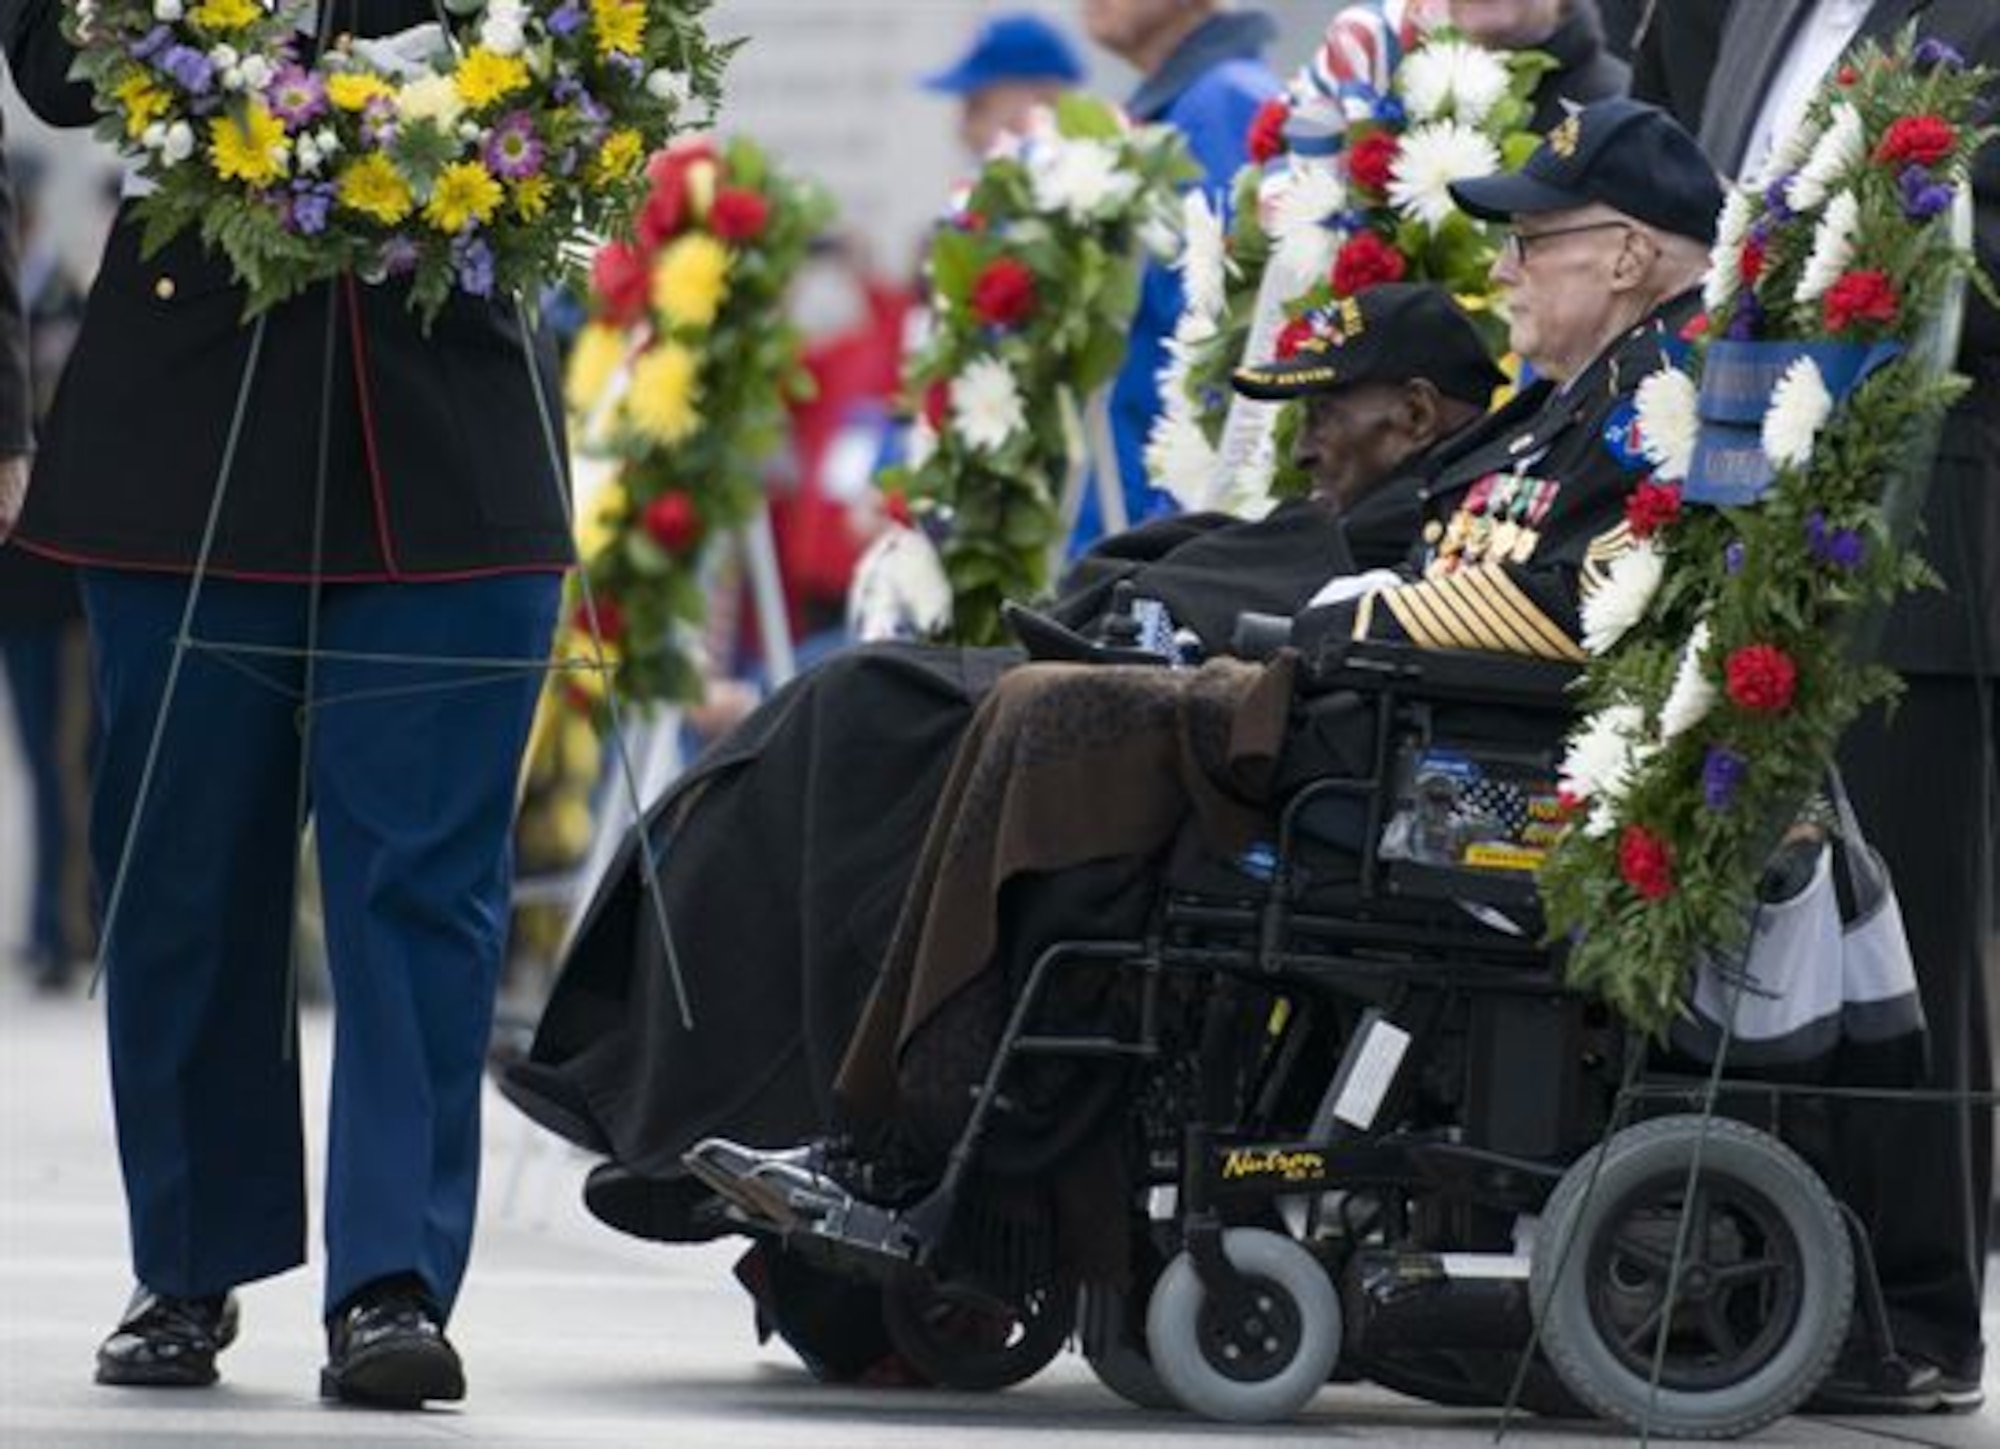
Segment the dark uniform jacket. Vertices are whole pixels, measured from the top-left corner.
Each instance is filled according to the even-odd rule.
[[[2000,313],[1971,290],[1959,364],[1974,386],[1946,421],[1925,512],[1925,552],[1946,586],[1910,597],[1893,610],[1881,649],[1882,661],[1904,673],[2000,674],[2000,581],[1993,576],[2000,553]],[[1720,173],[1737,176],[1770,84],[1811,6],[1803,0],[1758,0],[1734,6],[1723,29],[1717,69],[1702,117],[1700,139]],[[1919,38],[1933,37],[1952,45],[1972,62],[2000,67],[2000,5],[1993,0],[1876,0],[1862,26],[1857,40],[1889,41],[1914,20]],[[1988,277],[2000,277],[2000,143],[1989,143],[1977,159],[1973,175],[1977,255]]]
[[[1423,495],[1422,539],[1404,571],[1413,582],[1354,601],[1315,609],[1301,616],[1295,634],[1309,663],[1350,639],[1405,641],[1422,648],[1472,649],[1581,662],[1581,599],[1632,541],[1623,518],[1626,498],[1647,471],[1636,444],[1634,397],[1640,381],[1666,363],[1668,346],[1697,309],[1699,298],[1689,293],[1660,309],[1597,358],[1565,389],[1543,381],[1529,388],[1442,456]]]
[[[435,579],[565,567],[571,558],[563,465],[552,458],[541,418],[548,417],[561,455],[562,417],[553,346],[537,338],[532,362],[543,392],[539,407],[513,302],[454,294],[425,336],[400,284],[368,286],[346,280],[313,289],[270,312],[209,565],[226,577],[348,580]],[[61,559],[118,567],[188,571],[197,560],[254,334],[227,263],[186,236],[143,261],[128,207],[113,230],[77,345],[45,431],[19,536],[30,549]],[[0,34],[23,97],[52,125],[86,125],[94,119],[88,90],[66,78],[72,52],[59,35],[56,0],[0,0]],[[336,0],[335,28],[361,35],[388,34],[435,17],[427,0]],[[323,533],[315,546],[315,492],[324,416],[328,470]],[[324,360],[332,331],[331,388]]]

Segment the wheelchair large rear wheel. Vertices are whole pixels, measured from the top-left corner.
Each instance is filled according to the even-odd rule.
[[[1263,1229],[1237,1228],[1223,1233],[1223,1252],[1249,1287],[1247,1312],[1225,1314],[1214,1301],[1185,1251],[1170,1262],[1154,1291],[1147,1311],[1146,1340],[1153,1367],[1163,1384],[1189,1411],[1217,1420],[1247,1423],[1275,1422],[1292,1417],[1325,1385],[1340,1355],[1344,1322],[1337,1292],[1320,1262],[1289,1237]]]
[[[995,1392],[1024,1382],[1045,1368],[1063,1348],[1074,1326],[1074,1294],[1052,1287],[1035,1292],[1019,1305],[1005,1305],[926,1282],[895,1283],[883,1291],[883,1319],[891,1344],[904,1359],[930,1381],[944,1387],[975,1392]]]
[[[1854,1291],[1853,1252],[1839,1208],[1816,1172],[1771,1135],[1730,1119],[1672,1115],[1627,1128],[1568,1169],[1548,1204],[1534,1257],[1530,1284],[1547,1357],[1576,1397],[1606,1416],[1666,1437],[1737,1438],[1783,1417],[1806,1399],[1829,1372],[1846,1336]],[[1651,1380],[1663,1322],[1668,1336],[1656,1391]],[[1676,1244],[1684,1238],[1678,1280],[1668,1298]],[[1687,1177],[1699,1151],[1700,1173],[1690,1193]]]

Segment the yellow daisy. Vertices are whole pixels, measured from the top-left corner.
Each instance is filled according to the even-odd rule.
[[[396,89],[377,75],[358,72],[340,72],[330,76],[327,81],[327,94],[332,106],[344,111],[358,112],[364,109],[371,100],[394,100]]]
[[[197,26],[211,32],[229,32],[246,28],[266,13],[254,0],[202,0],[188,12],[188,19]]]
[[[452,163],[440,173],[424,212],[425,219],[439,232],[458,233],[472,220],[484,224],[490,220],[504,198],[501,185],[478,161]]]
[[[526,88],[530,79],[527,65],[518,57],[501,55],[482,46],[473,49],[458,66],[454,77],[459,95],[468,107],[478,111]]]
[[[515,214],[523,220],[531,222],[540,218],[547,210],[552,186],[546,175],[536,175],[521,179],[513,185],[512,208]]]
[[[599,54],[606,55],[617,52],[635,56],[640,54],[643,46],[646,18],[645,6],[640,0],[591,0],[592,23]]]
[[[573,414],[588,415],[598,405],[624,357],[625,344],[621,331],[602,323],[590,323],[579,332],[571,351],[566,377],[565,392],[568,406]]]
[[[216,172],[221,178],[241,180],[254,187],[266,186],[285,175],[289,161],[283,125],[261,102],[249,101],[240,118],[224,115],[209,121],[211,159]]]
[[[646,351],[634,365],[623,405],[628,423],[663,446],[673,446],[691,435],[702,422],[696,404],[699,362],[695,352],[679,344],[667,342]]]
[[[580,558],[587,560],[594,558],[612,543],[629,507],[628,497],[622,485],[615,479],[602,485],[588,507],[580,511],[577,532],[577,545]]]
[[[414,199],[408,184],[387,156],[376,151],[345,167],[336,179],[336,197],[342,206],[389,226],[397,225],[413,211]]]
[[[600,184],[616,184],[634,173],[643,159],[643,140],[637,132],[628,128],[612,132],[599,148],[592,169],[593,179]]]
[[[134,70],[120,80],[113,92],[125,115],[125,130],[129,138],[139,138],[153,121],[164,116],[170,109],[172,98],[163,88],[155,84],[144,72]]]
[[[712,324],[727,296],[730,255],[725,245],[707,234],[692,233],[674,242],[663,251],[651,276],[651,299],[656,310],[672,325],[705,328]]]

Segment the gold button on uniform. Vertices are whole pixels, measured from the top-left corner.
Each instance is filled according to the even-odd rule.
[[[176,284],[171,277],[162,275],[156,282],[154,288],[156,297],[163,301],[170,300],[174,297],[176,290]]]

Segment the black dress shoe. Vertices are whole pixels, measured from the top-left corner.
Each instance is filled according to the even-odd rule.
[[[1901,1358],[1844,1358],[1800,1410],[1803,1414],[1839,1417],[1921,1415],[1945,1408],[1940,1371],[1933,1366]]]
[[[688,1177],[657,1177],[638,1173],[620,1163],[610,1162],[597,1165],[586,1177],[582,1197],[587,1210],[601,1222],[618,1231],[644,1240],[693,1244],[710,1241],[740,1231],[739,1225],[730,1218],[722,1201],[703,1183]]]
[[[366,1407],[412,1410],[432,1401],[458,1401],[466,1395],[463,1369],[458,1354],[444,1335],[439,1314],[419,1290],[398,1284],[365,1290],[328,1322],[329,1360],[321,1372],[320,1397]]]
[[[102,1385],[141,1387],[206,1387],[217,1382],[216,1356],[236,1338],[239,1316],[234,1294],[187,1299],[157,1294],[142,1285],[136,1289],[119,1324],[98,1349],[95,1378]]]

